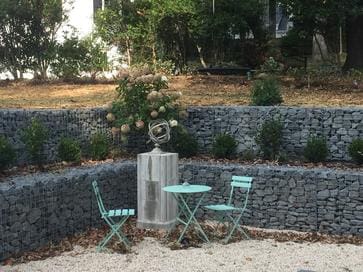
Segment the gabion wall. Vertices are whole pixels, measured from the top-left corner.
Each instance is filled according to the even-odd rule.
[[[189,131],[193,133],[197,138],[201,151],[205,152],[211,149],[213,138],[217,134],[226,132],[235,137],[239,144],[238,149],[241,153],[245,150],[251,149],[258,150],[254,139],[260,127],[265,120],[276,119],[280,119],[283,124],[283,150],[288,156],[301,157],[305,146],[310,135],[315,135],[325,137],[330,151],[328,159],[341,161],[350,159],[348,153],[347,148],[354,138],[363,138],[363,108],[312,108],[290,107],[193,107],[188,109],[189,117],[185,123]]]
[[[0,261],[14,254],[34,249],[44,245],[52,241],[56,242],[65,237],[85,230],[89,227],[99,227],[102,222],[91,184],[94,179],[98,181],[105,205],[108,209],[136,207],[136,164],[132,162],[122,162],[110,164],[103,164],[95,166],[69,169],[56,173],[44,173],[15,177],[0,183]]]
[[[239,153],[249,149],[258,150],[254,140],[257,131],[265,119],[280,118],[284,125],[283,134],[283,151],[289,156],[301,157],[309,135],[318,135],[326,138],[330,152],[329,159],[339,161],[350,160],[347,149],[354,138],[363,138],[363,108],[310,108],[288,107],[254,107],[242,106],[240,107],[192,107],[188,109],[189,117],[183,122],[189,131],[197,137],[201,153],[206,153],[210,151],[214,136],[220,133],[226,132],[234,136],[239,143],[238,147]],[[17,151],[18,157],[18,163],[26,163],[27,159],[23,144],[20,139],[21,131],[29,124],[32,117],[37,117],[48,127],[50,135],[45,148],[45,155],[50,163],[57,159],[57,146],[62,136],[68,136],[79,140],[85,148],[92,134],[97,132],[108,133],[111,139],[110,130],[105,118],[107,112],[103,109],[57,110],[14,110],[0,109],[0,135],[8,136]],[[150,145],[146,145],[147,137],[133,136],[124,148],[134,152],[142,152],[153,149]],[[117,140],[113,143],[119,145]]]
[[[309,169],[298,167],[290,167],[255,165],[211,164],[199,164],[194,162],[182,165],[180,171],[182,181],[210,185],[213,189],[204,202],[208,203],[227,202],[230,191],[230,183],[232,175],[242,175],[255,177],[246,213],[243,222],[248,225],[264,228],[283,229],[289,229],[301,231],[314,231],[326,233],[344,235],[351,234],[363,236],[363,172],[355,171],[341,171],[330,169]]]
[[[287,229],[305,231],[317,231],[325,233],[363,236],[363,172],[354,171],[336,171],[332,169],[308,169],[293,167],[267,166],[263,165],[245,166],[229,164],[205,164],[192,162],[180,164],[180,182],[187,181],[191,183],[206,184],[214,189],[204,198],[204,204],[226,201],[229,195],[231,175],[247,175],[255,177],[248,206],[243,223],[252,226],[277,229]],[[11,178],[0,183],[0,261],[14,254],[34,249],[51,241],[58,241],[68,235],[83,231],[89,227],[101,225],[101,220],[94,195],[91,189],[91,182],[97,179],[107,208],[125,207],[137,208],[136,162],[127,162],[108,163],[87,167],[73,168],[54,173],[42,173]],[[198,217],[211,217],[201,208],[198,212]],[[237,200],[242,196],[237,194]]]
[[[34,110],[0,109],[0,135],[5,135],[10,141],[17,152],[18,165],[29,162],[24,145],[21,140],[22,131],[31,124],[31,118],[36,118],[41,121],[44,126],[48,129],[48,139],[45,145],[43,157],[49,162],[57,161],[57,147],[60,141],[61,137],[70,137],[78,140],[85,150],[92,134],[99,132],[104,133],[109,133],[108,125],[105,121],[106,113],[104,109],[92,109],[70,110]]]

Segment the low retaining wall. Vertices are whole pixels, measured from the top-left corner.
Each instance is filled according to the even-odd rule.
[[[201,152],[205,152],[211,149],[214,136],[220,133],[226,132],[235,137],[238,143],[238,151],[241,152],[248,149],[258,149],[254,139],[260,127],[264,121],[273,118],[280,119],[283,124],[283,134],[282,151],[290,156],[297,157],[301,157],[305,146],[310,135],[318,135],[326,138],[329,150],[329,155],[327,159],[341,161],[350,159],[347,148],[354,138],[363,138],[363,108],[312,108],[290,107],[250,107],[246,106],[230,107],[217,107],[192,107],[188,109],[189,116],[185,123],[187,129],[197,137]]]
[[[336,171],[329,169],[308,169],[296,167],[287,167],[258,165],[250,166],[227,164],[201,164],[191,163],[182,165],[180,170],[182,181],[196,182],[212,186],[213,190],[204,201],[207,203],[226,202],[230,192],[230,181],[232,175],[245,175],[255,177],[246,213],[243,220],[244,224],[263,228],[282,229],[289,229],[301,231],[314,231],[326,233],[344,235],[351,234],[363,236],[363,172]]]
[[[306,169],[302,168],[258,165],[250,166],[227,164],[209,164],[193,162],[182,162],[180,166],[180,182],[185,181],[212,186],[213,190],[206,196],[204,203],[213,203],[226,201],[229,195],[231,175],[249,175],[255,178],[243,223],[252,226],[277,229],[287,229],[305,231],[316,231],[333,234],[363,236],[363,172],[338,171],[327,169]],[[56,173],[43,173],[11,178],[0,184],[0,261],[16,253],[34,249],[51,241],[58,241],[68,235],[83,231],[92,226],[100,226],[101,220],[96,201],[91,188],[91,182],[95,179],[99,181],[106,207],[137,207],[136,163],[132,161],[108,163],[89,167],[72,168]],[[201,208],[198,212],[198,217],[210,217]]]
[[[363,138],[363,108],[310,108],[288,107],[258,107],[240,106],[238,107],[192,107],[188,109],[189,117],[183,122],[190,132],[196,136],[200,147],[200,152],[205,153],[209,152],[212,146],[213,139],[217,134],[226,132],[234,136],[238,143],[238,151],[242,152],[248,149],[258,149],[254,139],[260,126],[266,119],[279,118],[284,123],[283,134],[283,152],[290,156],[301,157],[308,138],[310,134],[324,136],[327,140],[330,153],[328,159],[342,161],[350,159],[347,149],[354,138]],[[10,139],[18,154],[18,163],[24,163],[28,161],[24,147],[20,139],[21,131],[29,125],[31,118],[36,117],[48,128],[50,134],[44,150],[44,155],[49,162],[57,160],[57,147],[62,136],[66,136],[78,139],[84,147],[92,136],[97,131],[110,134],[110,129],[106,121],[106,111],[102,109],[58,110],[15,110],[0,109],[0,135],[4,135]],[[129,151],[140,152],[152,149],[146,145],[147,138],[138,136],[131,137],[127,146]]]
[[[96,179],[99,184],[106,207],[136,207],[136,164],[132,162],[121,162],[112,164],[103,164],[92,167],[66,169],[59,173],[44,173],[15,177],[0,184],[0,260],[7,258],[13,254],[34,249],[53,241],[58,241],[65,237],[85,230],[89,227],[95,227],[100,226],[102,222],[95,197],[91,187],[91,182]]]
[[[25,147],[21,140],[22,131],[31,124],[31,118],[37,118],[48,129],[48,139],[45,145],[43,155],[47,162],[52,162],[57,160],[57,147],[60,141],[61,137],[70,137],[78,140],[85,149],[92,135],[98,132],[105,133],[109,133],[109,129],[106,120],[106,113],[104,109],[96,109],[64,110],[34,110],[0,109],[0,135],[5,135],[9,139],[16,151],[18,164],[23,164],[30,161],[25,151]]]

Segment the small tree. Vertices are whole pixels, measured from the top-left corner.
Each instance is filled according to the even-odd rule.
[[[15,160],[16,156],[15,152],[12,146],[9,142],[8,139],[3,136],[0,136],[0,171],[6,168],[12,164]]]
[[[276,159],[279,154],[282,141],[282,134],[283,124],[278,120],[268,120],[263,124],[256,137],[256,142],[259,146],[264,158],[267,159]]]
[[[32,161],[38,165],[40,167],[43,161],[43,149],[46,139],[47,141],[48,135],[48,131],[44,126],[38,119],[34,118],[33,118],[30,125],[24,130],[22,136],[22,140],[25,145],[27,151],[30,156]]]
[[[283,100],[280,90],[280,86],[275,78],[267,78],[267,79],[261,80],[256,81],[253,86],[251,93],[251,99],[252,105],[261,106],[270,106],[282,104]]]
[[[235,139],[230,135],[223,133],[225,134],[220,134],[215,137],[213,142],[212,153],[216,158],[225,158],[232,159],[236,154],[236,150],[238,145]]]
[[[67,81],[69,80],[73,80],[78,77],[79,77],[83,69],[85,63],[87,59],[88,50],[83,43],[81,43],[77,37],[72,37],[69,39],[65,40],[63,44],[57,46],[56,51],[56,58],[51,65],[52,71],[58,78],[61,78]]]
[[[92,80],[95,80],[98,74],[108,69],[108,63],[106,49],[104,44],[101,39],[94,38],[92,35],[82,40],[80,44],[87,49],[86,57],[83,64],[81,66],[81,70],[87,73],[89,73]]]
[[[316,163],[317,162],[321,162],[325,161],[328,155],[329,151],[327,145],[326,139],[325,138],[317,137],[310,137],[304,150],[304,156],[307,161]]]

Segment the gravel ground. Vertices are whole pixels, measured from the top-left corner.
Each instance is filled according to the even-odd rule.
[[[249,271],[297,271],[325,271],[329,272],[338,271],[352,271],[363,272],[363,246],[357,246],[349,244],[337,244],[278,242],[271,240],[257,240],[243,241],[226,245],[214,243],[200,248],[190,248],[186,250],[170,250],[152,238],[148,238],[133,248],[132,253],[124,255],[113,253],[96,253],[94,248],[85,249],[77,246],[73,251],[64,253],[60,256],[46,259],[42,261],[35,261],[10,267],[8,266],[1,268],[5,271],[18,272],[22,271],[27,272],[35,271],[40,272],[52,271],[61,272],[67,271],[78,272],[82,271],[93,272],[105,271],[109,272],[118,271],[129,272],[146,271],[150,272],[155,271],[175,272],[198,271]]]

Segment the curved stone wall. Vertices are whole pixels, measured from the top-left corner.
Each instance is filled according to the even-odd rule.
[[[110,164],[103,164],[87,167],[73,168],[54,173],[42,173],[31,175],[15,177],[0,183],[0,260],[8,257],[13,254],[34,249],[44,245],[51,241],[58,241],[65,237],[85,230],[89,227],[101,226],[102,222],[95,197],[91,187],[91,182],[97,179],[106,207],[110,208],[136,207],[136,164],[132,162],[119,162]]]
[[[260,165],[215,164],[202,163],[194,162],[182,162],[179,167],[180,182],[187,181],[191,183],[206,184],[214,188],[205,199],[204,204],[226,201],[229,195],[231,175],[247,175],[255,177],[243,224],[265,228],[298,230],[303,231],[316,231],[333,234],[363,236],[363,173],[358,171],[342,171],[330,169],[307,169],[303,168]],[[0,260],[7,258],[13,254],[34,249],[51,241],[58,241],[68,235],[83,231],[90,227],[98,227],[102,223],[90,182],[97,179],[107,208],[124,207],[137,208],[136,162],[132,161],[107,163],[92,166],[67,169],[52,173],[42,173],[10,178],[0,183]],[[212,216],[201,209],[197,212],[199,217]]]

